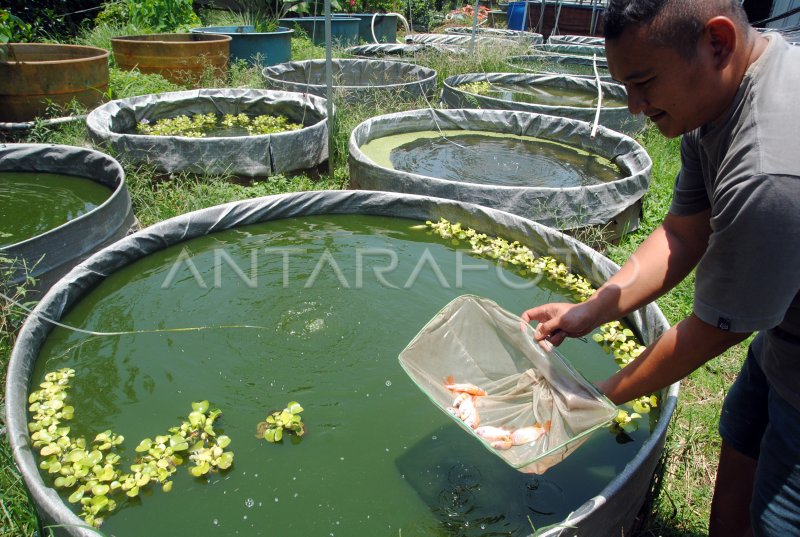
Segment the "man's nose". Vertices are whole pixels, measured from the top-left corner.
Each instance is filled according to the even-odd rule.
[[[642,91],[638,89],[632,84],[626,84],[625,86],[627,94],[627,100],[629,112],[634,115],[638,114],[644,111],[647,105],[647,101]]]

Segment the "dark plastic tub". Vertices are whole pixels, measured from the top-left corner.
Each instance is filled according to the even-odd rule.
[[[365,43],[395,43],[397,40],[397,29],[398,17],[396,14],[378,13],[349,13],[345,16],[359,19],[359,27],[358,38]]]
[[[360,20],[354,17],[337,16],[331,18],[331,36],[334,44],[338,46],[350,46],[358,43],[359,36]],[[283,26],[302,30],[312,39],[313,43],[320,46],[325,44],[325,17],[319,16],[314,17],[284,18],[279,19],[279,23]]]
[[[288,28],[280,27],[274,32],[256,32],[254,26],[215,26],[191,29],[191,33],[205,33],[226,35],[231,37],[230,50],[230,60],[243,60],[253,63],[257,62],[261,65],[273,65],[286,62],[291,60],[291,38],[294,34],[294,30]]]

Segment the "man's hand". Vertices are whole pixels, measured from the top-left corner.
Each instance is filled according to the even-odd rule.
[[[537,341],[547,340],[554,345],[559,345],[568,337],[578,337],[586,335],[596,327],[594,320],[587,310],[586,304],[549,303],[525,311],[521,317],[527,323],[538,321],[535,331],[535,337]]]

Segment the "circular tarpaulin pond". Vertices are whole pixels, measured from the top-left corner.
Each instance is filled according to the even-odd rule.
[[[421,194],[479,204],[530,218],[551,227],[567,230],[591,225],[608,226],[609,238],[617,238],[623,231],[636,229],[641,199],[648,187],[652,162],[644,149],[630,137],[602,128],[594,138],[589,137],[590,127],[587,123],[530,113],[488,110],[417,110],[371,118],[353,129],[349,143],[351,187],[357,188]]]
[[[590,59],[595,56],[599,59],[605,60],[605,47],[598,45],[577,44],[573,43],[569,44],[542,44],[531,46],[531,53],[562,54],[586,57]]]
[[[106,250],[59,283],[37,307],[36,312],[89,330],[148,332],[96,337],[69,332],[33,316],[25,323],[11,357],[7,391],[8,434],[15,459],[45,522],[59,535],[93,535],[51,486],[52,477],[38,469],[26,423],[29,385],[38,386],[45,371],[69,366],[75,370],[66,399],[74,408],[70,437],[87,436],[108,428],[124,436],[123,464],[127,465],[140,439],[158,434],[191,409],[190,402],[207,398],[223,412],[214,426],[230,439],[235,458],[229,470],[195,478],[179,467],[168,495],[156,487],[119,505],[100,528],[104,533],[124,536],[166,534],[236,534],[435,535],[440,533],[530,535],[531,529],[567,521],[568,533],[603,537],[627,533],[644,499],[661,450],[678,389],[673,386],[655,414],[621,443],[607,429],[592,436],[583,447],[542,476],[521,473],[504,464],[431,403],[401,370],[397,355],[435,313],[466,288],[515,312],[547,299],[570,299],[550,280],[530,280],[483,257],[470,257],[460,287],[456,284],[463,248],[416,228],[418,223],[443,217],[481,231],[520,241],[538,253],[569,259],[573,270],[600,281],[618,268],[594,251],[548,228],[510,214],[446,200],[388,193],[335,191],[275,196],[214,207],[156,224]],[[255,437],[256,426],[269,412],[293,400],[302,403],[306,433],[300,441],[274,445]],[[602,378],[618,367],[592,339],[566,341],[561,350],[591,381]],[[653,304],[631,316],[631,326],[648,343],[669,327],[663,316]],[[205,330],[169,332],[170,327],[218,327]]]
[[[595,70],[592,60],[584,57],[567,55],[545,54],[512,56],[507,59],[507,64],[514,68],[534,73],[547,74],[563,74],[583,78],[595,78]],[[607,61],[597,61],[597,72],[601,81],[606,82],[614,82],[607,68]]]
[[[495,37],[515,40],[529,45],[542,44],[543,40],[542,34],[531,32],[497,28],[476,28],[475,35],[482,37]],[[445,34],[473,36],[473,28],[468,26],[445,27]]]
[[[437,45],[420,43],[416,44],[388,43],[380,43],[382,44],[360,45],[346,49],[346,52],[356,57],[371,58],[378,58],[391,60],[396,59],[400,59],[413,62],[418,55],[443,54],[464,54],[468,53],[467,48],[455,45]]]
[[[571,118],[589,122],[594,121],[596,114],[598,91],[594,80],[562,75],[545,76],[530,74],[498,73],[475,73],[448,77],[444,82],[441,99],[449,108],[484,108],[525,111]],[[601,82],[603,93],[599,119],[599,123],[608,128],[626,133],[640,132],[644,127],[645,122],[643,114],[631,115],[627,107],[627,94],[623,85]]]
[[[512,45],[519,45],[522,50],[530,46],[527,42],[523,42],[515,43],[515,40],[507,37],[482,35],[474,37],[470,35],[446,34],[424,33],[407,34],[404,38],[406,43],[417,43],[439,45],[449,45],[470,46],[474,43],[485,48],[498,47],[502,47],[506,48]]]
[[[332,64],[332,73],[334,90],[348,100],[355,101],[388,93],[408,96],[414,98],[424,95],[428,98],[432,98],[436,90],[436,70],[403,62],[359,59],[333,59]],[[326,91],[325,77],[326,69],[326,60],[309,60],[281,64],[276,66],[266,67],[263,71],[263,75],[269,85],[284,90],[324,96]]]
[[[37,280],[35,290],[44,292],[75,265],[96,251],[126,235],[135,223],[123,170],[113,158],[96,151],[71,146],[29,144],[10,144],[0,146],[0,248],[0,256],[12,260],[10,283],[18,284],[25,281],[26,271]]]
[[[327,112],[325,100],[319,97],[286,92],[248,89],[201,89],[135,97],[110,102],[88,114],[87,123],[92,138],[98,142],[107,144],[133,162],[153,162],[164,171],[189,171],[197,173],[227,173],[244,176],[266,176],[291,171],[312,168],[327,159]],[[245,130],[203,137],[141,135],[137,133],[137,125],[144,121],[152,123],[160,119],[197,114],[213,114],[220,117],[226,114],[244,114],[249,117],[265,115],[286,117],[290,123],[304,125],[301,129],[269,134],[251,135]]]
[[[605,38],[601,37],[577,35],[550,35],[548,39],[548,44],[571,44],[580,45],[601,46],[605,46]]]

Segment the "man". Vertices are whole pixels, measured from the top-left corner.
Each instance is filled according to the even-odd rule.
[[[750,27],[738,0],[611,0],[605,14],[606,49],[610,73],[627,88],[629,111],[647,115],[667,138],[683,135],[681,149],[682,168],[676,179],[671,209],[661,225],[642,243],[627,263],[586,302],[579,304],[547,304],[524,312],[525,321],[538,320],[537,337],[558,344],[566,337],[583,336],[602,323],[622,317],[661,296],[696,268],[696,283],[693,313],[668,330],[631,364],[597,386],[618,405],[668,386],[758,330],[744,365],[725,400],[720,423],[722,446],[710,522],[710,536],[763,535],[800,536],[800,246],[800,139],[795,132],[800,119],[800,48],[789,46],[778,34],[762,35]]]

